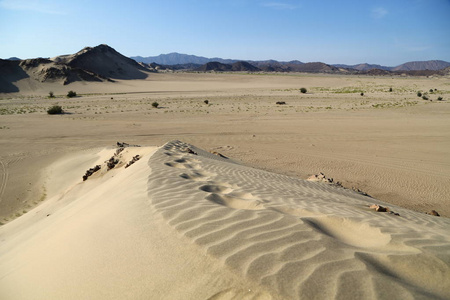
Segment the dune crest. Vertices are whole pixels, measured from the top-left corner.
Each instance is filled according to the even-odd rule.
[[[399,215],[376,212],[368,208],[373,203],[385,205],[381,202],[346,189],[275,174],[243,166],[179,141],[175,141],[167,144],[153,155],[149,163],[153,171],[149,179],[149,194],[155,207],[172,227],[204,249],[205,253],[214,256],[239,273],[266,287],[275,294],[287,299],[312,298],[318,299],[343,298],[445,298],[450,295],[450,222],[446,219],[441,219],[390,205]]]
[[[340,187],[276,174],[244,166],[230,159],[213,154],[179,141],[172,141],[161,147],[126,147],[122,149],[98,149],[60,159],[49,167],[48,182],[49,199],[34,209],[0,228],[0,299],[297,299],[410,299],[444,299],[450,296],[450,221],[390,205],[399,215],[369,209],[370,204],[386,205],[380,201]],[[82,174],[95,166],[101,166],[83,181]],[[115,167],[106,170],[112,158]]]

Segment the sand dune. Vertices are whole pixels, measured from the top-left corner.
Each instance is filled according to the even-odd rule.
[[[54,163],[48,170],[50,199],[28,213],[0,228],[0,299],[290,299],[444,299],[450,297],[450,221],[387,204],[345,189],[317,182],[312,182],[250,168],[179,141],[172,141],[161,147],[129,147],[119,154],[119,164],[110,171],[105,171],[105,163],[116,149],[99,149],[70,156]],[[80,171],[101,164],[101,170],[82,182]],[[377,212],[368,208],[372,203],[387,206],[399,215]],[[142,158],[126,169],[124,164],[137,154]]]

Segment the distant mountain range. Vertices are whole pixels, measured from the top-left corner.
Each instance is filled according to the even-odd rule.
[[[203,65],[212,62],[216,62],[229,65],[243,60],[216,58],[208,58],[200,56],[175,53],[163,54],[156,56],[151,56],[147,57],[137,56],[130,57],[138,62],[147,63],[145,64],[155,63],[161,65],[171,66],[188,64]],[[442,60],[432,60],[428,61],[419,61],[409,62],[393,67],[391,67],[374,64],[363,63],[355,65],[337,64],[329,65],[337,68],[346,69],[352,69],[360,71],[367,71],[373,69],[377,69],[389,71],[400,71],[423,70],[439,70],[450,67],[450,63]],[[276,68],[274,69],[282,69],[282,66],[291,66],[291,72],[292,71],[305,71],[304,68],[292,67],[294,65],[300,65],[304,63],[297,60],[286,62],[282,62],[274,60],[255,61],[249,60],[245,60],[250,64],[262,70],[266,67],[271,66]],[[314,63],[306,63],[310,65]]]
[[[179,70],[202,72],[296,72],[345,74],[390,75],[430,76],[434,75],[443,76],[450,76],[450,63],[443,61],[409,62],[396,67],[385,67],[377,65],[362,64],[356,65],[330,65],[320,62],[314,62],[304,63],[299,61],[279,62],[274,60],[258,61],[243,61],[215,58],[210,59],[196,56],[175,53],[142,59],[138,62],[121,54],[109,46],[104,44],[94,47],[87,47],[74,54],[63,55],[51,58],[38,58],[22,60],[14,57],[6,60],[0,59],[0,93],[19,92],[17,83],[22,80],[26,86],[38,83],[53,82],[58,82],[64,85],[77,81],[94,81],[99,82],[119,80],[145,79],[153,72],[171,72]],[[147,63],[153,60],[161,62],[155,62]]]

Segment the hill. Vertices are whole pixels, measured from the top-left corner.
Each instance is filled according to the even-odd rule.
[[[17,87],[17,83],[22,80],[28,80],[28,84],[25,86],[34,86],[40,83],[53,83],[58,82],[64,85],[66,85],[76,81],[94,81],[98,82],[107,81],[108,79],[92,72],[78,68],[75,68],[43,58],[35,58],[37,59],[17,60],[0,60],[0,93],[4,93],[19,92],[19,88]]]
[[[232,64],[225,64],[218,62],[209,62],[201,66],[194,69],[196,71],[204,72],[215,71],[221,72],[228,71],[251,72],[257,72],[262,70],[258,68],[247,62],[243,61],[239,61]]]
[[[95,47],[87,47],[74,54],[58,56],[50,59],[42,58],[38,58],[22,60],[4,60],[0,59],[0,93],[4,93],[19,92],[19,82],[23,82],[22,86],[33,89],[37,88],[41,83],[58,83],[65,85],[78,81],[96,82],[113,81],[112,79],[145,79],[152,70],[145,65],[141,65],[135,61],[121,54],[112,48],[106,45],[100,45]]]
[[[273,72],[297,72],[320,73],[338,73],[344,71],[340,69],[323,63],[318,62],[310,63],[297,63],[295,62],[291,63],[267,62],[256,64],[261,67],[254,66],[254,65],[244,61],[240,61],[233,64],[224,64],[217,62],[210,62],[205,64],[193,70],[202,72],[215,71],[237,71],[256,72],[260,71]]]
[[[112,48],[107,45],[103,44],[95,47],[87,47],[72,55],[63,55],[52,58],[52,61],[66,65],[75,68],[83,69],[108,78],[119,79],[145,79],[148,75],[143,71],[148,71],[146,68],[140,65],[134,60],[124,56]]]
[[[232,66],[232,70],[234,71],[238,71],[255,72],[260,71],[260,69],[247,62],[243,61],[238,61],[240,62],[233,63]]]
[[[211,71],[230,71],[232,70],[232,66],[228,64],[224,64],[219,62],[209,62],[203,65],[198,68],[194,69],[194,71],[206,72]]]
[[[389,67],[376,64],[361,63],[361,64],[352,65],[340,64],[333,64],[333,66],[340,68],[354,69],[360,71],[367,71],[373,69],[387,70],[388,71],[392,69],[392,67]]]
[[[392,71],[402,71],[421,70],[439,70],[444,69],[448,67],[450,67],[450,63],[445,61],[439,60],[432,60],[428,61],[418,61],[408,62],[400,65],[396,67],[392,68]]]

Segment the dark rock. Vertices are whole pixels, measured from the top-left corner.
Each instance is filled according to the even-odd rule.
[[[189,148],[188,147],[186,151],[191,154],[196,155],[198,155],[196,152]]]
[[[439,218],[440,215],[437,211],[433,210],[430,210],[432,211],[425,213],[429,215],[438,216]]]
[[[110,158],[107,162],[107,169],[108,171],[114,168],[119,162],[118,158],[117,160],[114,156]]]
[[[140,159],[140,155],[135,155],[137,156],[134,156],[130,162],[129,161],[125,167],[126,168],[127,168],[131,165],[133,164]]]
[[[227,159],[229,158],[220,153],[215,151],[211,151],[210,153],[211,153],[218,156],[223,158]]]
[[[93,168],[91,168],[87,170],[85,174],[82,178],[83,178],[83,181],[85,181],[92,175],[96,172],[101,169],[101,166],[99,165],[97,165]]]

